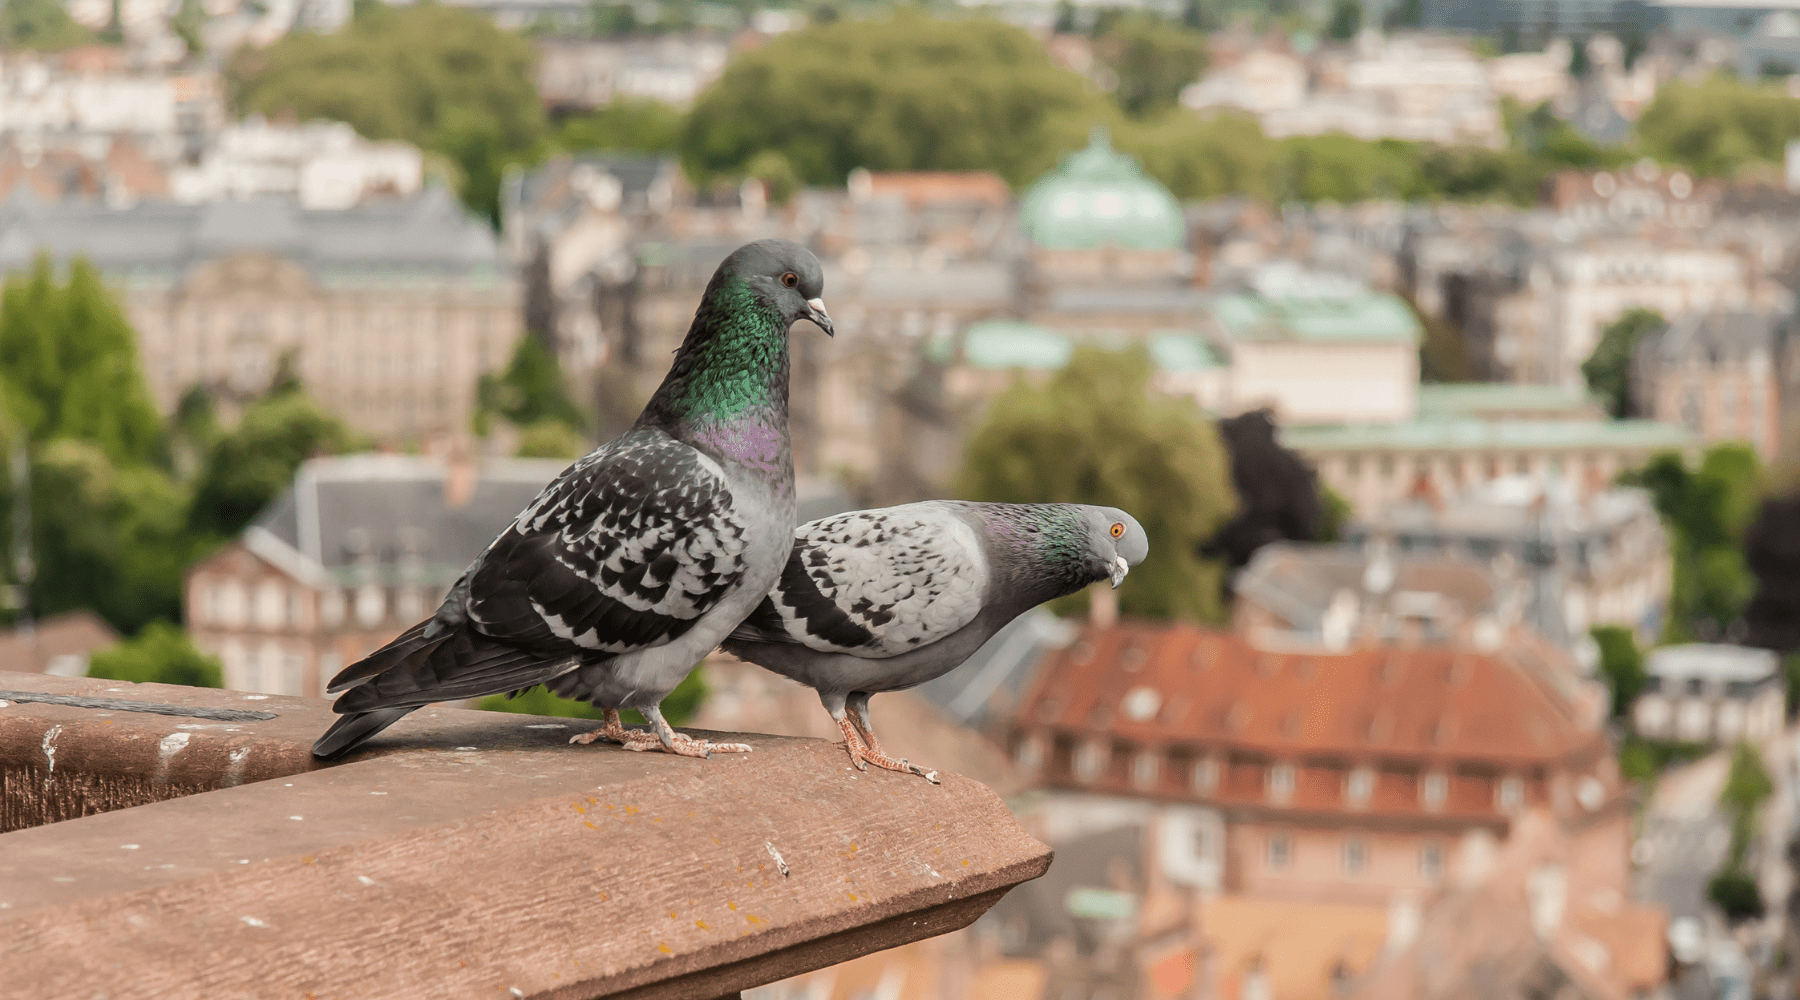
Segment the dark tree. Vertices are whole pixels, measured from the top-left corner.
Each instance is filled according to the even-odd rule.
[[[1219,421],[1219,434],[1229,453],[1233,483],[1241,501],[1238,513],[1200,547],[1204,556],[1222,560],[1234,568],[1245,566],[1260,546],[1281,540],[1312,541],[1321,537],[1327,521],[1315,473],[1298,454],[1281,446],[1276,438],[1276,425],[1269,410],[1259,410]]]
[[[1328,37],[1339,40],[1348,40],[1355,37],[1362,27],[1363,17],[1363,6],[1356,0],[1336,0],[1327,30]]]
[[[1764,501],[1744,540],[1745,558],[1757,581],[1754,595],[1744,610],[1750,644],[1780,651],[1800,651],[1800,491],[1784,496],[1770,497]]]

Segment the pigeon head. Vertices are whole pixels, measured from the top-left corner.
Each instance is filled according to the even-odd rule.
[[[801,245],[787,240],[767,239],[749,243],[735,251],[720,265],[714,284],[721,287],[737,284],[747,286],[758,298],[774,307],[780,318],[783,331],[800,318],[810,320],[828,335],[835,335],[834,327],[822,301],[823,279],[822,268],[814,254]]]
[[[1088,567],[1096,579],[1110,579],[1115,590],[1122,583],[1130,569],[1141,563],[1148,553],[1148,538],[1141,526],[1132,515],[1116,508],[1081,505],[1081,523],[1086,533]]]

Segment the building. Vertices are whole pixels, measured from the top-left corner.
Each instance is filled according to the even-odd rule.
[[[1021,197],[1019,219],[1020,232],[1028,242],[1026,257],[1037,278],[1046,283],[1165,283],[1192,274],[1186,247],[1186,227],[1181,207],[1166,187],[1146,176],[1135,160],[1113,148],[1105,131],[1096,128],[1087,147],[1068,155],[1055,170],[1036,181]]]
[[[1683,451],[1694,445],[1695,437],[1680,427],[1647,420],[1502,420],[1425,418],[1394,424],[1290,426],[1281,429],[1281,442],[1313,461],[1322,481],[1350,501],[1356,512],[1369,515],[1424,492],[1449,495],[1507,476],[1523,476],[1543,481],[1557,476],[1584,487],[1613,480],[1620,472],[1639,467],[1660,451]]]
[[[1638,415],[1686,428],[1703,442],[1740,441],[1750,443],[1766,463],[1779,457],[1782,433],[1780,359],[1784,339],[1781,319],[1771,315],[1737,311],[1713,310],[1682,315],[1640,339],[1631,367],[1631,401]]]
[[[16,672],[49,674],[61,676],[86,676],[91,655],[117,643],[121,637],[104,620],[90,610],[80,609],[41,619],[25,626],[16,626],[0,632],[0,669]]]
[[[412,198],[423,185],[423,156],[416,147],[400,142],[370,142],[359,137],[350,125],[334,122],[313,122],[301,125],[274,125],[256,115],[221,130],[195,164],[176,167],[169,176],[170,194],[178,202],[197,203],[228,199],[244,200],[267,196],[294,196],[306,210],[343,210],[378,198]]]
[[[652,100],[679,108],[689,106],[702,90],[722,73],[729,53],[725,41],[707,36],[669,36],[647,38],[605,39],[540,38],[535,43],[538,55],[536,80],[539,96],[552,111],[593,110],[620,99]],[[585,8],[575,6],[577,17],[588,16]]]
[[[1242,636],[1177,625],[1125,622],[1109,628],[1089,627],[1071,647],[1051,653],[1014,719],[1014,759],[1052,795],[1047,822],[1094,823],[1115,804],[1154,811],[1163,874],[1172,883],[1249,898],[1382,907],[1417,904],[1438,890],[1451,873],[1482,858],[1526,810],[1543,809],[1599,862],[1618,893],[1625,891],[1631,811],[1597,712],[1569,698],[1543,661],[1451,645],[1260,648]]]
[[[448,191],[433,187],[414,197],[338,211],[306,210],[292,199],[266,198],[195,205],[139,204],[125,209],[70,203],[44,204],[19,193],[0,207],[0,273],[26,269],[41,252],[61,265],[80,255],[91,261],[117,289],[136,334],[149,388],[166,413],[193,386],[207,386],[226,402],[262,392],[286,358],[314,396],[363,432],[400,442],[468,427],[479,376],[505,364],[522,330],[518,287],[488,226],[468,216]]]
[[[1645,666],[1649,681],[1632,706],[1631,721],[1637,734],[1648,739],[1731,745],[1741,741],[1759,744],[1780,735],[1785,724],[1785,681],[1775,652],[1738,646],[1697,643],[1657,648],[1647,656]]]
[[[480,464],[407,456],[374,454],[314,459],[302,466],[292,487],[266,509],[238,540],[189,569],[184,586],[184,621],[198,648],[222,660],[227,688],[320,698],[330,677],[433,612],[466,566],[566,464],[559,461],[490,459]]]
[[[1444,555],[1471,559],[1490,568],[1499,579],[1519,588],[1517,612],[1524,624],[1554,643],[1573,649],[1595,624],[1628,627],[1647,640],[1659,631],[1671,586],[1668,542],[1650,496],[1643,489],[1603,487],[1610,479],[1594,480],[1601,488],[1585,490],[1569,479],[1538,480],[1510,475],[1457,494],[1425,494],[1362,516],[1345,533],[1351,543],[1387,547],[1409,556]]]

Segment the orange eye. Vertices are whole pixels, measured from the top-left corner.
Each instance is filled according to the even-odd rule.
[[[796,287],[799,280],[796,274],[792,272],[786,272],[780,277],[781,282],[785,287],[792,288]]]
[[[1125,526],[1121,523],[1114,523],[1111,527],[1110,532],[1111,536],[1116,539],[1122,536],[1125,532]]]

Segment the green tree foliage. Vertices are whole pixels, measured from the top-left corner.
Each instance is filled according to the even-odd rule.
[[[1705,756],[1710,748],[1704,743],[1647,740],[1634,735],[1627,735],[1621,744],[1618,756],[1621,774],[1629,780],[1645,783],[1652,782],[1671,765],[1693,761]]]
[[[337,416],[323,409],[305,393],[292,385],[281,387],[249,405],[236,427],[216,438],[208,449],[196,482],[188,527],[202,536],[227,537],[240,531],[268,504],[288,488],[298,467],[309,458],[355,450],[364,444]]]
[[[1590,390],[1601,396],[1612,416],[1621,418],[1633,415],[1629,391],[1630,368],[1637,346],[1644,336],[1666,325],[1664,318],[1655,309],[1633,308],[1603,328],[1600,339],[1591,355],[1580,368]]]
[[[141,462],[155,460],[163,446],[159,417],[140,371],[134,334],[96,272],[84,259],[72,264],[66,285],[58,283],[48,257],[40,257],[30,275],[8,279],[0,305],[0,380],[10,418],[36,442],[65,436],[92,442],[114,461]]]
[[[92,42],[89,32],[73,20],[57,0],[8,0],[0,5],[0,48],[60,50]]]
[[[649,99],[618,97],[605,106],[584,114],[572,115],[561,121],[554,138],[555,146],[568,151],[665,153],[676,149],[682,124],[681,113],[668,105]]]
[[[1720,796],[1720,804],[1731,820],[1731,844],[1724,866],[1709,882],[1708,896],[1733,921],[1763,916],[1764,906],[1758,886],[1746,866],[1748,848],[1757,831],[1759,809],[1774,791],[1773,783],[1756,748],[1748,743],[1741,743],[1736,747],[1726,782]]]
[[[1043,388],[1019,381],[992,404],[981,427],[968,440],[956,495],[978,500],[1008,502],[1080,502],[1116,506],[1135,515],[1150,537],[1151,555],[1132,572],[1119,592],[1122,611],[1143,616],[1216,620],[1222,615],[1219,564],[1202,560],[1197,550],[1234,512],[1236,505],[1227,456],[1215,426],[1189,400],[1161,396],[1151,389],[1152,362],[1144,351],[1113,352],[1083,346]]]
[[[1754,877],[1742,867],[1730,867],[1714,875],[1708,884],[1708,898],[1733,922],[1751,919],[1760,919],[1766,914],[1766,907]]]
[[[31,608],[38,615],[90,607],[127,635],[154,619],[179,619],[181,574],[199,549],[184,525],[187,495],[165,472],[153,466],[114,464],[97,444],[63,437],[36,447],[31,472],[31,527],[36,572],[30,588]],[[9,488],[9,508],[17,494]]]
[[[1747,445],[1727,443],[1709,448],[1698,469],[1689,469],[1680,455],[1669,451],[1655,456],[1645,467],[1621,477],[1621,482],[1649,489],[1669,537],[1674,566],[1671,600],[1663,638],[1668,641],[1717,640],[1739,619],[1756,586],[1745,560],[1742,549],[1743,536],[1759,500],[1760,467],[1755,454]]]
[[[738,56],[696,103],[684,126],[680,147],[689,174],[702,179],[743,176],[759,152],[778,152],[803,183],[841,185],[851,170],[992,169],[1019,186],[1050,170],[1060,155],[1081,145],[1091,126],[1117,116],[1080,76],[1057,66],[1035,39],[1022,29],[989,18],[935,20],[909,10],[886,21],[844,21],[780,35],[761,48]]]
[[[1196,80],[1207,65],[1207,55],[1203,36],[1150,14],[1138,13],[1117,20],[1095,42],[1095,50],[1116,77],[1115,100],[1127,114],[1141,118],[1175,107],[1182,88]]]
[[[1732,813],[1742,813],[1756,810],[1773,792],[1773,783],[1756,748],[1749,743],[1739,743],[1735,750],[1726,783],[1721,792],[1720,804]]]
[[[523,458],[549,458],[571,460],[580,457],[588,451],[587,444],[577,431],[558,420],[545,420],[522,429],[515,456]]]
[[[519,340],[505,371],[482,376],[477,388],[476,431],[485,435],[491,418],[499,417],[523,428],[554,420],[574,429],[585,425],[582,414],[568,394],[566,383],[556,356],[538,337],[527,335]]]
[[[1364,15],[1362,4],[1355,0],[1335,0],[1327,30],[1328,37],[1339,40],[1348,40],[1354,38],[1361,29]]]
[[[266,49],[243,48],[232,60],[227,71],[236,110],[345,121],[369,138],[405,140],[450,158],[461,172],[460,195],[469,209],[498,220],[498,182],[506,163],[533,160],[548,130],[531,75],[535,56],[526,38],[500,29],[481,13],[428,3],[396,7],[377,5],[366,9],[335,35],[294,31]]]
[[[217,688],[224,687],[222,667],[217,659],[200,653],[183,630],[163,620],[150,623],[134,638],[94,654],[90,661],[88,676],[137,683],[158,683]]]
[[[1787,95],[1784,85],[1763,82],[1747,83],[1721,74],[1695,84],[1676,80],[1659,88],[1655,98],[1636,124],[1642,150],[1664,163],[1679,164],[1699,175],[1729,177],[1748,165],[1783,163],[1787,141],[1800,137],[1800,103]]]
[[[1600,626],[1592,629],[1591,634],[1600,649],[1599,671],[1609,690],[1612,716],[1619,719],[1627,717],[1632,704],[1647,682],[1648,676],[1644,668],[1642,654],[1630,629],[1618,626]]]
[[[604,717],[602,711],[583,701],[561,698],[540,685],[514,696],[498,695],[482,699],[478,707],[483,710],[518,713],[531,715],[599,720]],[[702,667],[697,666],[659,705],[665,718],[671,725],[681,726],[696,715],[708,692]],[[635,709],[621,712],[622,720],[630,724],[643,724],[646,720]]]

